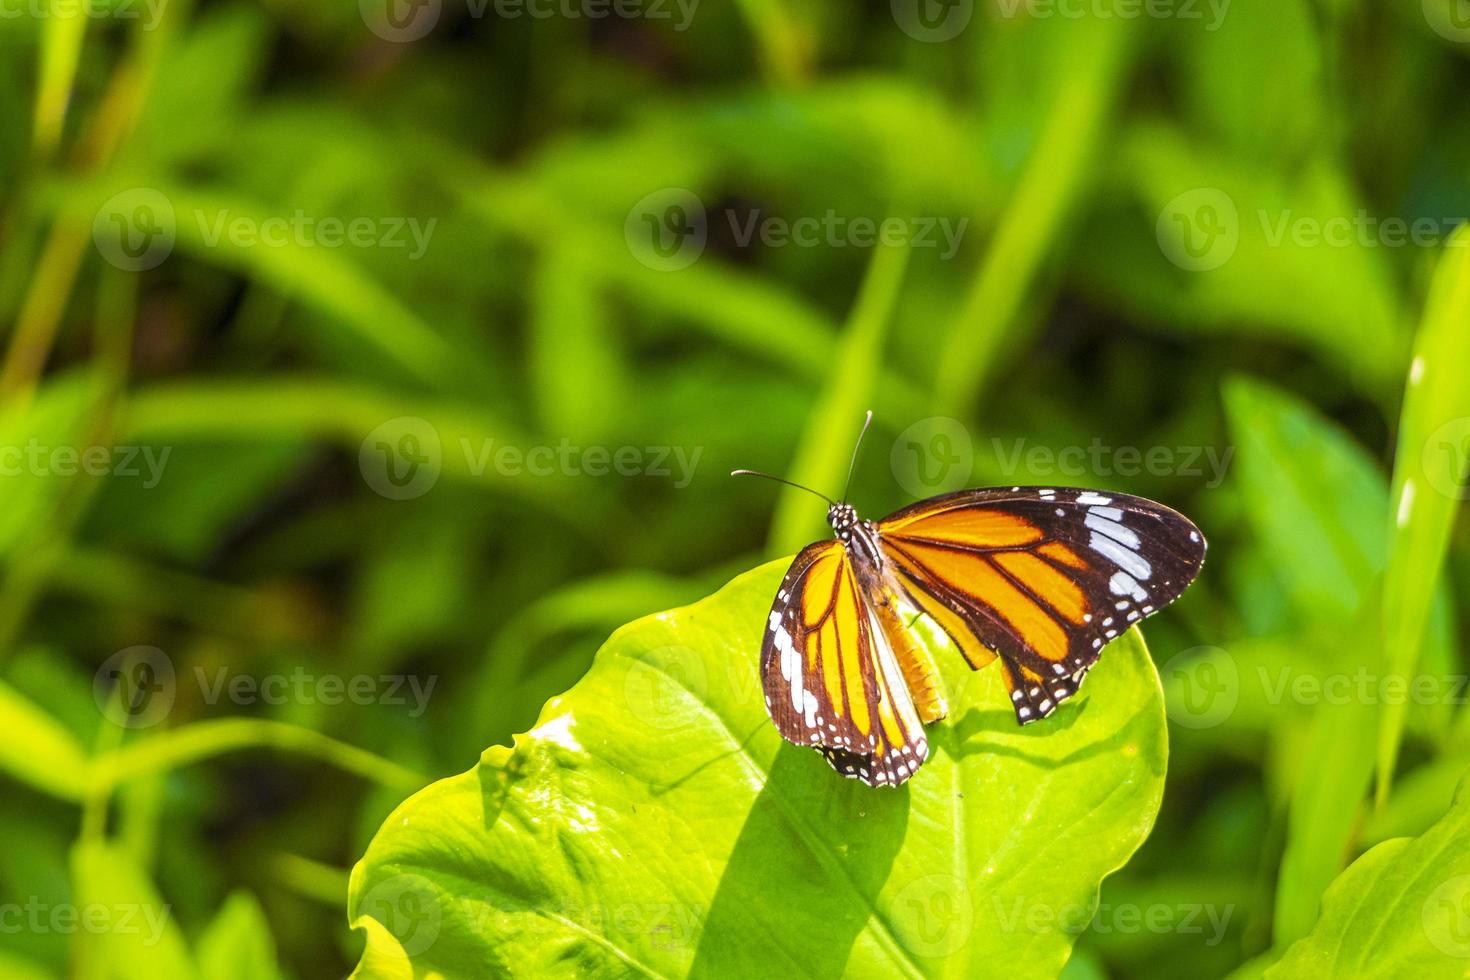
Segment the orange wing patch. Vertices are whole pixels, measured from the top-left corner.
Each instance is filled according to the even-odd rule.
[[[929,513],[920,512],[891,522],[885,520],[883,530],[884,535],[902,535],[946,543],[967,544],[977,541],[986,542],[988,547],[1019,547],[1037,544],[1043,540],[1044,534],[1040,528],[1020,517],[997,510],[958,507]]]
[[[1018,720],[1024,724],[1045,716],[1074,693],[1106,644],[1136,622],[1177,598],[1197,574],[1204,557],[1204,540],[1192,522],[1166,507],[1137,497],[1068,489],[1015,487],[1008,490],[964,491],[912,505],[877,523],[879,547],[909,598],[950,636],[974,668],[1000,657]]]
[[[1017,586],[1015,579],[1002,568],[998,558],[919,543],[906,537],[889,543],[901,570],[912,579],[927,577],[944,581],[955,596],[974,605],[983,605],[1020,637],[1034,654],[1049,661],[1065,660],[1068,650],[1067,639],[1053,612],[1033,593]],[[1080,591],[1072,584],[1072,594],[1080,599]]]
[[[796,744],[818,747],[837,770],[875,785],[897,785],[907,780],[927,756],[928,746],[909,686],[910,678],[922,677],[922,668],[912,672],[898,661],[884,626],[861,590],[848,555],[837,542],[823,542],[808,547],[796,558],[782,583],[768,622],[762,653],[762,679],[767,709],[782,737]]]
[[[1091,613],[1090,604],[1078,583],[1057,567],[1029,552],[1016,551],[995,553],[992,560],[1010,579],[1032,595],[1043,597],[1047,604],[1071,623],[1081,625]]]

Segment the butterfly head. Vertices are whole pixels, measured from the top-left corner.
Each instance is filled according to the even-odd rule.
[[[852,528],[859,523],[855,508],[849,504],[844,502],[834,504],[828,509],[827,518],[829,523],[839,539],[847,540],[851,533]]]

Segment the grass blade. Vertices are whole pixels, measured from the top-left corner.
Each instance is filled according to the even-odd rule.
[[[1124,74],[1125,33],[1104,22],[1099,28],[1082,30],[1072,66],[1056,96],[1026,170],[984,256],[964,306],[954,324],[938,367],[936,403],[940,411],[961,412],[974,400],[1008,331],[1013,329],[1032,282],[1056,240],[1062,224],[1086,179],[1115,92]]]
[[[1463,225],[1450,239],[1433,281],[1416,344],[1401,414],[1391,500],[1388,565],[1383,584],[1383,640],[1388,674],[1407,676],[1413,672],[1460,500],[1470,492],[1470,388],[1464,380],[1470,358],[1470,229]],[[1380,806],[1387,800],[1405,720],[1405,704],[1386,703],[1378,727],[1376,802]]]
[[[808,420],[788,479],[833,495],[840,493],[852,446],[865,409],[869,407],[877,383],[885,338],[908,259],[908,246],[877,246],[847,329],[828,375],[828,380]],[[824,508],[808,494],[786,487],[780,495],[767,548],[774,555],[790,554],[824,533]]]

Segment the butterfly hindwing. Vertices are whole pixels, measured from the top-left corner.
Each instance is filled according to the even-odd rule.
[[[877,523],[882,551],[917,606],[947,631],[974,668],[999,655],[1018,720],[1024,724],[1043,718],[1073,694],[1105,645],[1133,624],[1176,599],[1196,576],[1204,558],[1205,542],[1190,520],[1159,504],[1133,496],[1062,488],[1030,487],[959,492],[927,500],[903,509]]]
[[[891,645],[881,630],[845,549],[835,540],[810,545],[798,555],[781,584],[767,623],[761,658],[762,682],[767,710],[781,735],[795,744],[818,747],[836,770],[875,785],[896,785],[910,777],[927,755],[927,741]]]

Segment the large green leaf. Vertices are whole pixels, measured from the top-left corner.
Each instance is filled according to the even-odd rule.
[[[1364,854],[1333,883],[1323,897],[1322,916],[1311,933],[1293,945],[1279,963],[1265,972],[1268,978],[1464,977],[1470,960],[1470,914],[1470,795],[1463,785],[1449,813],[1420,837],[1388,840]]]
[[[743,575],[708,600],[636,621],[613,635],[582,682],[547,704],[536,726],[509,747],[490,747],[476,768],[419,792],[392,814],[351,876],[349,918],[372,939],[358,976],[546,976],[551,975],[1056,976],[1093,911],[1101,879],[1125,863],[1149,832],[1160,802],[1167,750],[1161,691],[1152,664],[1136,631],[1109,649],[1080,696],[1043,724],[1018,728],[997,669],[971,673],[953,650],[940,654],[952,704],[951,718],[930,731],[935,755],[903,789],[873,788],[838,777],[815,752],[781,742],[765,715],[757,668],[760,637],[785,563],[776,562]]]

